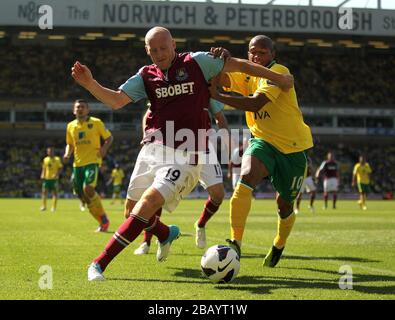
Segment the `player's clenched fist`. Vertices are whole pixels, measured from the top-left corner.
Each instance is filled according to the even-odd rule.
[[[92,73],[91,72],[88,67],[82,64],[78,61],[76,61],[72,67],[71,70],[71,74],[77,83],[86,88],[93,79]]]

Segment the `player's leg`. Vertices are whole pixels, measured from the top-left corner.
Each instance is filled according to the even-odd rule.
[[[140,152],[133,172],[130,180],[125,207],[125,217],[128,217],[120,227],[107,245],[101,255],[97,257],[88,269],[88,280],[103,280],[102,273],[110,262],[145,229],[147,229],[158,238],[158,242],[157,261],[165,261],[169,253],[171,243],[180,236],[180,231],[178,227],[173,225],[168,226],[162,223],[159,218],[155,213],[159,208],[163,207],[172,212],[177,206],[179,201],[184,196],[183,189],[192,190],[191,184],[196,185],[200,172],[200,167],[196,166],[171,164],[171,165],[164,163],[163,158],[159,159],[163,152],[172,152],[174,160],[174,150],[158,145],[149,144],[144,146]]]
[[[125,216],[129,216],[118,229],[107,244],[103,252],[97,257],[93,261],[88,270],[88,281],[104,280],[102,274],[105,270],[110,262],[127,246],[136,239],[141,232],[146,228],[158,224],[154,215],[155,211],[163,205],[165,201],[162,195],[154,188],[150,187],[143,194],[139,201],[134,201],[127,198],[125,205]]]
[[[300,152],[291,154],[283,154],[277,151],[276,160],[276,166],[272,178],[272,182],[277,194],[276,200],[278,209],[277,233],[272,246],[265,258],[262,265],[269,267],[275,267],[280,259],[286,243],[294,225],[296,218],[293,208],[295,199],[300,191],[306,173],[307,165],[307,161],[304,152]]]
[[[230,214],[231,236],[230,244],[233,244],[235,249],[240,252],[241,245],[246,223],[247,217],[251,208],[252,196],[253,191],[257,184],[265,177],[269,175],[266,162],[270,162],[269,157],[264,164],[257,156],[261,151],[258,139],[253,139],[245,153],[242,159],[242,165],[240,178],[235,190],[230,201]]]
[[[310,193],[310,209],[314,214],[315,210],[314,207],[314,203],[316,195],[316,190],[312,191]]]
[[[42,186],[42,206],[40,208],[41,211],[45,211],[46,210],[47,200],[48,193],[48,189],[46,185],[46,181],[44,179]]]
[[[151,232],[146,229],[145,228],[143,235],[143,240],[139,247],[134,251],[134,254],[137,255],[148,254],[150,248],[153,235]],[[160,217],[162,213],[162,208],[159,208],[155,213],[156,216]]]
[[[324,192],[324,208],[322,208],[326,210],[328,207],[328,200],[329,196],[328,192]]]
[[[367,205],[366,203],[368,194],[370,191],[370,185],[368,184],[364,184],[362,185],[363,189],[362,187],[363,193],[363,204],[362,208],[363,210],[367,210]]]
[[[57,207],[58,195],[58,182],[56,181],[55,180],[54,185],[52,192],[52,203],[51,212],[55,212]]]
[[[296,199],[296,208],[294,210],[296,215],[297,214],[298,214],[300,210],[300,205],[302,198],[303,188],[300,193],[299,191],[299,193]]]
[[[107,231],[110,223],[107,215],[102,204],[101,198],[95,189],[97,184],[98,172],[99,168],[97,164],[91,164],[80,168],[80,174],[83,178],[82,187],[83,194],[82,197],[87,204],[88,209],[92,216],[99,222],[99,227],[95,230],[98,232],[103,232]]]
[[[336,209],[337,197],[337,191],[334,191],[333,194],[333,209]]]
[[[221,167],[215,154],[215,157],[213,156],[211,161],[202,165],[202,169],[200,173],[200,183],[208,192],[209,196],[205,203],[203,210],[194,225],[195,229],[195,243],[197,247],[203,249],[206,245],[206,233],[205,228],[207,223],[218,210],[224,198],[225,194],[223,182],[223,177]]]

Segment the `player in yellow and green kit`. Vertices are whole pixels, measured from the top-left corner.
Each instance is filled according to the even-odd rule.
[[[359,156],[359,162],[355,164],[353,171],[352,184],[353,188],[357,184],[358,191],[360,196],[358,203],[362,210],[367,210],[366,202],[367,198],[367,195],[370,191],[370,175],[372,170],[369,164],[366,160],[364,156]]]
[[[58,183],[59,175],[61,171],[63,166],[60,158],[54,155],[54,147],[47,147],[47,156],[43,160],[42,164],[41,179],[43,180],[42,187],[42,205],[40,209],[42,211],[46,211],[48,193],[51,192],[53,201],[52,202],[51,212],[55,212],[56,210],[58,195]]]
[[[112,169],[111,178],[109,182],[110,183],[112,183],[113,187],[112,201],[111,204],[114,204],[116,199],[121,196],[120,195],[122,185],[122,181],[124,177],[124,171],[119,166],[119,164],[115,164],[113,171]],[[121,202],[122,204],[122,199]]]
[[[74,102],[73,112],[77,119],[67,124],[66,145],[64,157],[65,161],[68,161],[74,152],[73,173],[73,184],[74,190],[79,198],[86,204],[93,217],[99,222],[99,228],[95,231],[102,232],[107,231],[109,225],[109,221],[102,205],[100,197],[95,190],[97,182],[99,166],[113,141],[110,131],[106,129],[103,123],[100,119],[89,116],[89,107],[87,101],[80,99]],[[101,146],[101,138],[104,142]]]
[[[294,87],[286,92],[266,79],[256,78],[240,73],[226,73],[219,76],[212,84],[210,91],[213,98],[238,109],[246,111],[246,120],[253,137],[249,142],[249,145],[242,158],[241,175],[231,199],[230,208],[231,238],[228,242],[239,254],[247,217],[250,211],[252,194],[255,187],[263,178],[268,177],[276,191],[276,198],[279,215],[277,233],[272,246],[264,260],[263,266],[274,267],[280,259],[287,240],[295,221],[295,214],[293,210],[293,204],[305,177],[307,166],[306,150],[314,147],[310,128],[304,123],[302,114],[299,108]],[[283,74],[289,74],[289,70],[274,60],[275,54],[272,40],[266,36],[259,35],[250,40],[248,55],[249,60]],[[232,91],[244,95],[238,96],[219,93],[216,85],[227,87]],[[229,56],[228,52],[220,47],[212,50],[213,55]]]

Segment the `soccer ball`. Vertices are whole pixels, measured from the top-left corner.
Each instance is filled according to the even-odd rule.
[[[240,259],[236,251],[229,246],[221,245],[214,245],[207,250],[201,259],[201,267],[203,275],[207,277],[211,281],[215,283],[226,283],[230,282],[235,278],[239,271],[240,267]]]

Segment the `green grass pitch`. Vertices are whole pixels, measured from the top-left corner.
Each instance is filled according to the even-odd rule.
[[[108,199],[103,202],[111,220],[110,233],[94,234],[96,223],[88,212],[80,212],[78,200],[59,200],[57,213],[39,212],[40,200],[0,199],[0,299],[145,299],[172,300],[227,299],[231,300],[290,299],[395,299],[395,201],[368,201],[368,211],[360,211],[355,201],[340,201],[337,209],[322,210],[322,201],[316,203],[317,212],[313,215],[307,210],[307,201],[302,201],[302,208],[279,265],[274,269],[262,268],[262,260],[271,244],[276,232],[276,213],[274,200],[254,200],[248,221],[244,239],[240,273],[230,285],[214,285],[202,277],[200,271],[200,261],[203,251],[195,247],[193,224],[202,210],[204,200],[184,200],[173,214],[163,213],[163,222],[180,225],[183,235],[173,245],[168,261],[159,264],[155,259],[156,246],[154,242],[149,254],[144,256],[133,256],[133,251],[140,243],[140,237],[119,255],[109,266],[105,273],[107,282],[91,283],[87,281],[87,267],[93,258],[97,256],[123,220],[123,206],[119,203],[111,206]],[[228,210],[230,201],[225,201],[217,214],[207,226],[208,246],[224,243],[229,234]],[[42,277],[50,274],[39,272],[41,266],[50,266],[52,273],[52,289],[41,289]],[[339,273],[344,268],[352,272],[352,290],[350,278],[343,282],[345,274]],[[339,282],[349,285],[349,289],[339,289]]]

